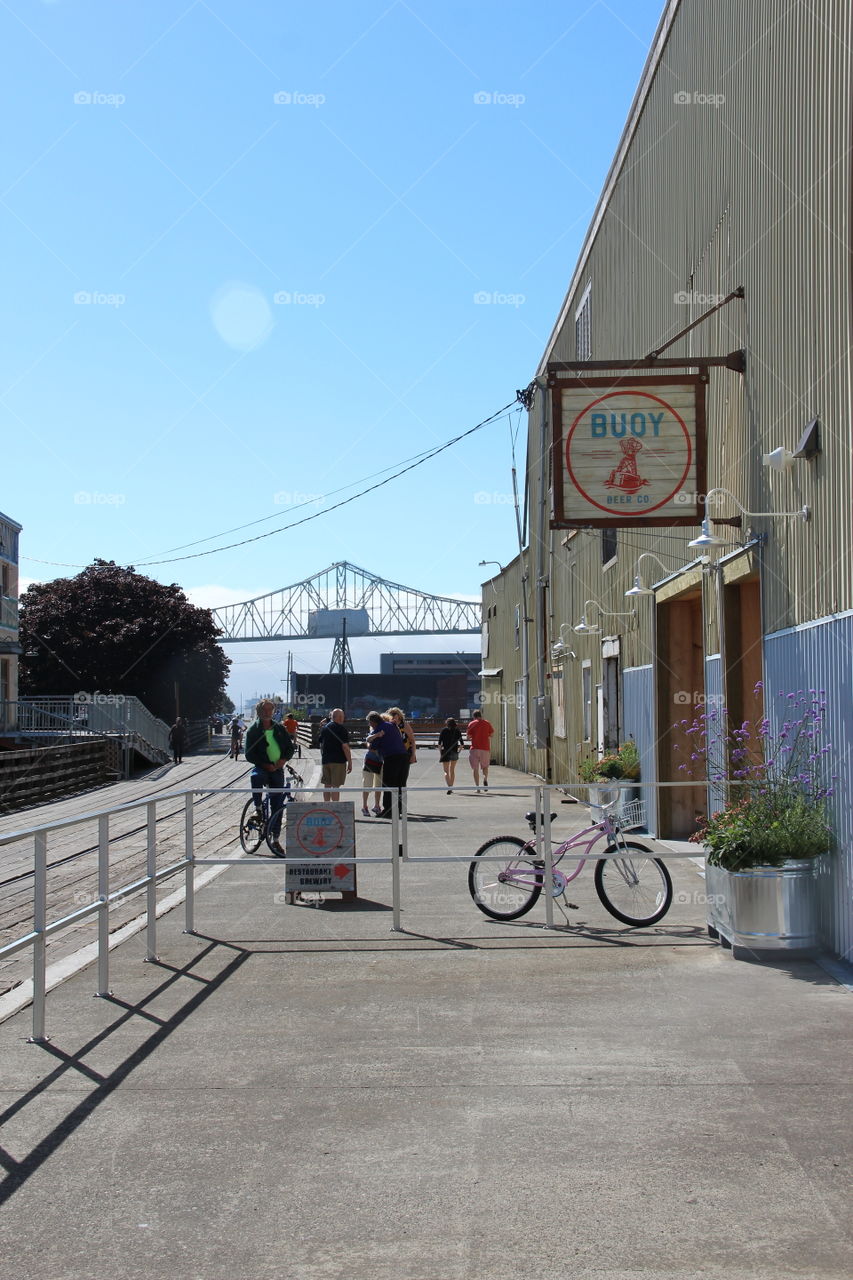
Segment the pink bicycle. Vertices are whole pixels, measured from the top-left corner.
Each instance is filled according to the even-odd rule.
[[[599,899],[610,914],[625,924],[636,927],[653,925],[667,913],[672,901],[672,882],[666,866],[646,847],[635,840],[626,840],[619,818],[609,812],[610,806],[602,806],[602,818],[553,849],[553,882],[551,891],[555,899],[563,896],[568,885],[580,875],[594,846],[604,841],[606,857],[596,861],[594,883]],[[469,869],[469,890],[476,906],[487,915],[496,920],[511,920],[522,916],[534,906],[544,887],[544,865],[534,836],[526,842],[515,836],[499,836],[488,841],[477,851]],[[581,849],[585,855],[568,876],[554,867],[569,851]],[[525,816],[532,830],[536,832],[537,814],[529,811]]]

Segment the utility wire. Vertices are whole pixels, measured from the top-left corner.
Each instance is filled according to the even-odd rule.
[[[139,561],[137,567],[149,567],[153,565],[169,564],[211,555],[250,544],[317,519],[353,502],[382,487],[417,467],[506,414],[516,404],[514,400],[471,428],[432,450],[378,482],[320,511],[261,534],[234,543],[185,556],[162,559]]]

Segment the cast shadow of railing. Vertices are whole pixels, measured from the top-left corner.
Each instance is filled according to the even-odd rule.
[[[115,1020],[73,1053],[66,1052],[55,1042],[40,1042],[36,1048],[56,1058],[58,1063],[47,1075],[8,1106],[0,1115],[0,1126],[4,1126],[70,1073],[76,1071],[96,1087],[73,1107],[22,1159],[16,1159],[5,1147],[0,1147],[0,1167],[6,1172],[0,1184],[0,1206],[24,1185],[98,1109],[131,1074],[150,1057],[179,1027],[226,983],[250,957],[250,953],[232,944],[216,941],[206,947],[179,969],[156,961],[151,963],[170,971],[170,976],[134,1005],[111,995],[103,999],[124,1011]],[[88,1065],[87,1058],[121,1028],[138,1018],[155,1028],[114,1070],[104,1074]],[[199,984],[198,990],[176,1011],[166,1018],[160,1018],[147,1008],[182,978]],[[213,978],[204,977],[192,970],[219,948],[224,948],[235,954]]]

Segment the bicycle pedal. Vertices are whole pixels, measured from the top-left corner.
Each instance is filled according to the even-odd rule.
[[[564,904],[566,908],[574,910],[579,910],[578,904],[566,901]]]

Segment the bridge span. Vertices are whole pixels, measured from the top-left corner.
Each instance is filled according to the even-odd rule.
[[[348,636],[443,635],[480,633],[481,611],[479,602],[432,595],[391,581],[342,560],[302,581],[257,598],[212,610],[215,622],[222,631],[221,642],[311,639],[319,637],[338,637],[343,629]]]

